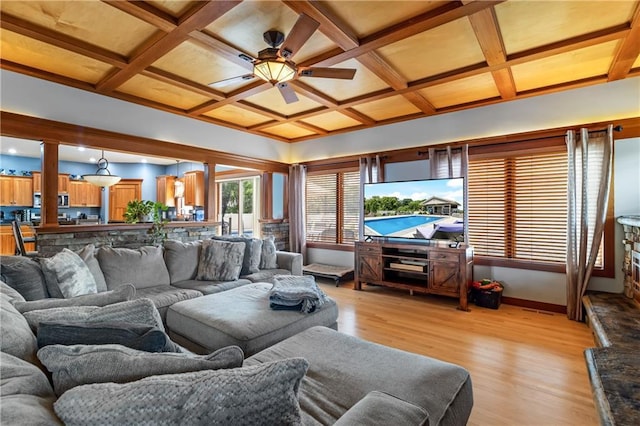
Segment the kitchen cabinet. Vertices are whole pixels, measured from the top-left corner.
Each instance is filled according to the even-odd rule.
[[[11,226],[12,225],[2,225],[0,228],[0,255],[15,255],[15,240]],[[34,232],[32,227],[27,225],[21,225],[21,230],[23,234],[23,237],[34,237]],[[33,242],[25,242],[25,247],[27,251],[36,251],[36,244]]]
[[[69,200],[69,207],[100,207],[102,195],[101,188],[82,180],[70,180],[68,184]]]
[[[69,184],[70,180],[69,178],[69,174],[58,174],[58,193],[64,193],[69,192]],[[42,192],[42,181],[41,172],[37,171],[32,172],[33,188],[33,192]]]
[[[156,179],[157,194],[156,201],[163,203],[169,207],[175,207],[175,184],[177,177],[168,175],[164,175],[162,176],[157,176]]]
[[[188,206],[204,206],[204,171],[190,171],[184,173],[184,181],[185,187],[184,204]]]
[[[31,177],[15,176],[0,176],[0,206],[8,206],[25,207],[32,206],[33,202],[33,182]]]
[[[128,202],[132,200],[142,200],[142,179],[122,179],[119,183],[109,187],[109,221],[124,221],[124,214],[126,210]]]

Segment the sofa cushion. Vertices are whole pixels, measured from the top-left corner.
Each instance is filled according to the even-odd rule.
[[[262,282],[266,282],[273,283],[273,280],[276,275],[291,275],[291,271],[284,269],[275,269],[261,270],[258,272],[242,277],[249,280],[255,283]]]
[[[55,396],[47,377],[37,366],[7,353],[1,352],[0,357],[0,394],[1,398],[0,407],[0,424],[7,425],[55,425],[61,423],[53,411],[53,404]]]
[[[37,335],[38,348],[42,348],[51,345],[89,345],[118,344],[142,351],[151,352],[179,352],[180,350],[161,329],[152,326],[134,323],[114,322],[78,323],[61,321],[57,322],[44,321],[39,324]]]
[[[337,420],[334,426],[371,426],[384,425],[429,426],[428,413],[422,408],[391,395],[382,392],[372,391],[359,401]]]
[[[203,294],[212,294],[217,293],[245,285],[250,284],[251,280],[241,278],[234,281],[210,281],[192,280],[188,280],[172,283],[172,287],[196,290]]]
[[[86,294],[93,294],[97,293],[97,289],[95,280],[88,267],[79,255],[68,249],[64,249],[50,258],[41,258],[40,261],[42,270],[44,274],[48,291],[51,297],[60,298],[69,298]]]
[[[91,307],[85,306],[56,308],[39,310],[27,312],[23,314],[25,318],[32,330],[37,330],[39,323],[43,321],[69,321],[91,323],[116,321],[132,323],[136,323],[154,326],[164,331],[164,327],[159,313],[151,300],[147,299],[137,299],[130,301],[122,302],[102,307]]]
[[[247,275],[259,271],[260,257],[261,259],[262,240],[250,237],[236,236],[212,236],[211,239],[235,242],[245,242],[245,248],[240,275]]]
[[[1,261],[0,276],[1,280],[16,290],[27,300],[39,300],[49,297],[46,286],[46,282],[39,263],[33,259],[21,256],[2,256]]]
[[[202,244],[202,248],[198,266],[197,280],[218,281],[233,281],[238,279],[241,271],[246,244],[243,242],[234,242],[215,240],[204,240]]]
[[[275,239],[273,235],[263,238],[263,243],[262,247],[260,264],[259,268],[260,270],[267,269],[273,269],[277,268],[277,259],[275,241]]]
[[[198,266],[202,244],[201,240],[186,243],[176,240],[172,240],[168,239],[163,242],[164,250],[164,258],[170,277],[171,284],[181,281],[195,279],[198,271]]]
[[[16,290],[8,285],[4,281],[0,280],[0,293],[4,294],[11,303],[15,305],[18,302],[24,302],[25,300],[23,296]]]
[[[196,290],[177,288],[173,286],[160,286],[156,287],[150,287],[137,290],[135,298],[140,299],[144,298],[152,301],[156,308],[160,310],[180,301],[187,300],[202,296],[202,293]]]
[[[52,299],[52,298],[34,301],[14,301],[13,303],[17,310],[22,313],[34,310],[38,310],[62,307],[85,306],[104,306],[120,302],[131,300],[135,294],[135,288],[130,284],[123,284],[115,289],[95,294],[83,295],[67,299]]]
[[[4,293],[0,295],[0,322],[1,328],[0,351],[14,356],[32,363],[37,363],[36,353],[37,347],[36,337],[31,330],[27,321],[16,309],[10,302],[9,297]]]
[[[138,249],[103,247],[99,248],[97,257],[104,276],[108,289],[112,289],[124,283],[132,283],[137,289],[170,284],[169,273],[164,261],[162,247],[145,246]]]
[[[248,368],[225,369],[149,377],[138,381],[124,384],[107,383],[78,386],[64,393],[54,405],[55,413],[67,424],[206,424],[287,425],[300,424],[300,413],[297,395],[300,382],[309,366],[305,359],[295,358]]]
[[[89,269],[94,278],[96,283],[96,287],[98,292],[104,292],[108,290],[104,276],[98,261],[96,257],[97,250],[93,244],[89,244],[84,247],[76,252],[82,259],[85,263]]]
[[[44,347],[38,351],[37,356],[43,364],[52,374],[56,393],[60,395],[69,389],[83,384],[112,382],[117,383],[125,383],[156,375],[182,373],[203,370],[213,370],[223,368],[236,368],[242,366],[244,355],[240,348],[232,346],[221,349],[208,355],[202,356],[183,353],[148,353],[120,345],[108,344],[104,345],[78,345],[72,346],[52,345]]]

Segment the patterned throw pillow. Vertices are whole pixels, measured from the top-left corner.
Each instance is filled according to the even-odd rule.
[[[273,235],[266,237],[263,240],[261,255],[260,265],[259,270],[269,269],[277,269],[277,261],[275,241]]]
[[[245,248],[245,242],[232,242],[217,240],[203,240],[197,275],[195,280],[214,281],[234,281],[238,279],[241,271]]]
[[[214,236],[210,239],[217,240],[235,242],[245,242],[245,249],[243,258],[242,267],[240,274],[242,276],[259,272],[259,265],[261,256],[262,240],[255,238],[239,236]]]
[[[65,424],[174,424],[197,425],[226,424],[233,425],[301,425],[300,409],[297,396],[300,384],[308,368],[308,362],[302,358],[292,358],[248,367],[156,376],[125,384],[104,383],[79,386],[65,392],[54,405],[54,410]]]
[[[58,253],[50,258],[43,258],[40,260],[49,293],[53,298],[69,298],[86,294],[93,294],[97,293],[97,287],[95,279],[93,275],[86,264],[79,255],[72,251],[65,248],[62,252]]]
[[[37,356],[46,368],[51,372],[56,393],[60,395],[69,389],[85,384],[110,382],[119,383],[126,383],[156,375],[183,373],[204,370],[214,370],[224,368],[237,368],[242,366],[244,355],[241,349],[236,346],[227,346],[208,355],[196,355],[185,353],[172,353],[168,352],[156,353],[144,352],[120,345],[107,344],[105,345],[75,345],[71,346],[55,345],[46,346],[38,351]]]

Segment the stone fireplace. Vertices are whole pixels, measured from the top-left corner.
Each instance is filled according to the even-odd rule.
[[[623,225],[624,237],[623,243],[625,248],[623,264],[624,280],[624,294],[628,297],[640,302],[640,216],[622,216],[618,218],[618,222]]]

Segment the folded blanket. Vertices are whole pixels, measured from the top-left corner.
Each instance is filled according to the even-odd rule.
[[[310,313],[321,307],[327,299],[325,293],[318,287],[313,276],[305,276],[275,275],[273,286],[269,293],[270,307],[275,310],[299,310],[305,313]]]

